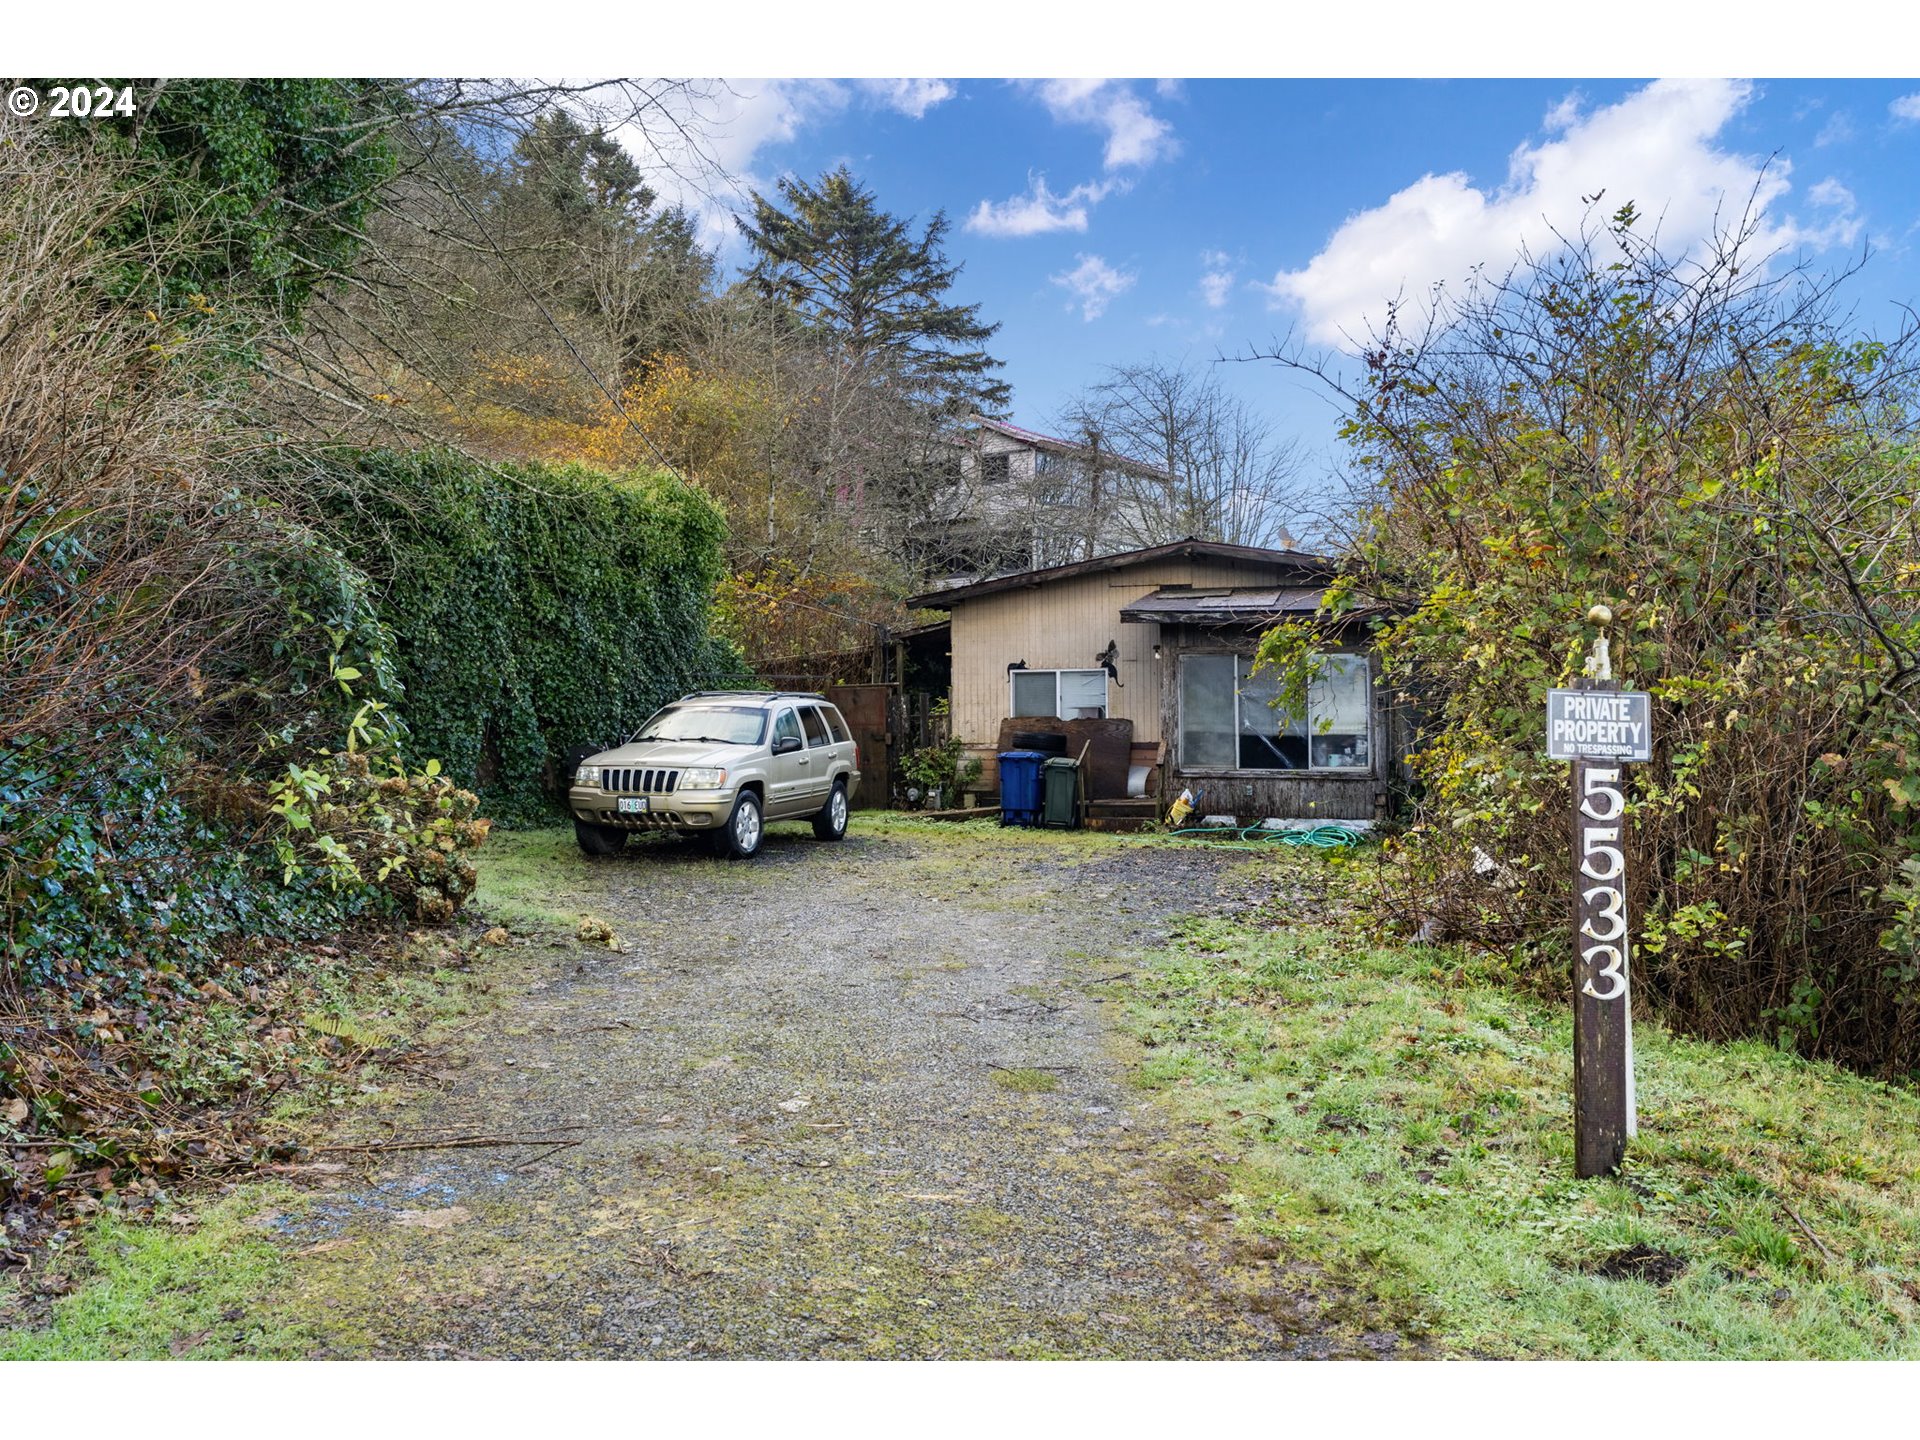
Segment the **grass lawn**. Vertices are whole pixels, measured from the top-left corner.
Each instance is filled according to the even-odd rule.
[[[1236,1219],[1246,1230],[1278,1238],[1373,1310],[1375,1323],[1429,1338],[1441,1353],[1578,1358],[1920,1358],[1920,1095],[1753,1043],[1719,1046],[1672,1037],[1653,1023],[1636,1026],[1640,1129],[1619,1179],[1576,1181],[1571,1158],[1571,1011],[1505,989],[1460,950],[1370,944],[1353,931],[1267,923],[1257,914],[1246,921],[1194,921],[1129,989],[1130,1023],[1147,1048],[1139,1080],[1234,1143]],[[1322,856],[1264,856],[1257,864],[1326,867]]]
[[[0,1360],[300,1358],[307,1338],[277,1317],[269,1301],[286,1274],[286,1260],[261,1229],[279,1192],[272,1186],[253,1185],[224,1198],[189,1218],[181,1211],[170,1212],[177,1223],[130,1223],[108,1212],[87,1228],[80,1257],[63,1261],[60,1268],[84,1277],[71,1293],[52,1301],[44,1319],[8,1330],[26,1316],[25,1274],[0,1279]]]

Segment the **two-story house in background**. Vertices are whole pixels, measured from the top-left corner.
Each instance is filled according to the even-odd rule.
[[[932,568],[950,584],[967,583],[993,575],[1065,564],[1131,549],[1184,534],[1179,478],[1166,469],[1103,448],[1094,433],[1072,440],[1041,434],[1004,421],[975,416],[952,436],[943,459],[948,489],[935,508],[942,519],[921,538]]]

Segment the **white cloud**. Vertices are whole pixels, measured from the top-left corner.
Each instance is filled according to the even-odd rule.
[[[1848,111],[1836,111],[1826,122],[1813,140],[1816,147],[1824,147],[1835,144],[1845,143],[1854,137],[1855,131]]]
[[[1088,125],[1106,131],[1104,165],[1107,170],[1151,165],[1178,152],[1170,124],[1153,114],[1146,101],[1127,83],[1107,80],[1048,80],[1031,84],[1056,121]]]
[[[1849,189],[1835,178],[1830,177],[1819,182],[1808,191],[1808,199],[1812,204],[1825,208],[1838,207],[1851,210],[1855,205],[1855,197]]]
[[[1021,87],[1038,97],[1057,122],[1090,126],[1106,133],[1102,165],[1107,172],[1148,166],[1179,151],[1170,124],[1153,114],[1146,100],[1127,82],[1096,80],[1017,81]],[[1130,188],[1127,180],[1114,178],[1081,184],[1060,196],[1048,190],[1044,176],[1029,177],[1029,192],[998,202],[982,200],[966,219],[967,231],[1001,238],[1030,236],[1065,231],[1083,233],[1088,229],[1090,209],[1110,194]],[[1162,97],[1177,93],[1177,82],[1162,82],[1155,88]]]
[[[888,107],[915,119],[922,118],[929,109],[953,97],[956,91],[949,82],[939,79],[875,79],[855,82],[863,92]]]
[[[1433,283],[1459,284],[1479,264],[1501,270],[1524,250],[1541,257],[1559,249],[1562,236],[1577,233],[1590,206],[1583,198],[1605,193],[1604,212],[1631,200],[1667,254],[1682,254],[1740,218],[1750,204],[1755,217],[1765,216],[1789,191],[1790,162],[1742,155],[1717,147],[1714,140],[1754,96],[1747,82],[1661,82],[1593,111],[1559,105],[1548,115],[1558,137],[1520,146],[1511,155],[1504,185],[1482,190],[1462,172],[1424,176],[1373,208],[1350,216],[1303,269],[1278,271],[1268,290],[1275,308],[1296,308],[1312,341],[1331,344],[1363,337],[1397,295],[1423,296]],[[1849,204],[1816,228],[1803,228],[1790,218],[1767,217],[1756,240],[1756,254],[1784,246],[1849,244],[1861,227]]]
[[[727,253],[741,243],[732,217],[750,210],[749,191],[771,192],[772,181],[758,173],[755,161],[763,149],[793,140],[804,127],[843,111],[853,98],[845,87],[827,81],[733,80],[693,89],[663,92],[660,109],[643,124],[628,124],[616,133],[665,203],[681,206],[697,219],[700,240]]]
[[[1201,260],[1204,270],[1200,283],[1201,295],[1206,305],[1216,309],[1225,307],[1237,275],[1231,267],[1231,257],[1221,250],[1202,251]]]
[[[1904,123],[1920,123],[1920,91],[1897,98],[1889,104],[1889,112],[1895,120]]]
[[[1049,277],[1052,283],[1068,290],[1081,309],[1083,320],[1090,322],[1099,318],[1114,299],[1132,287],[1138,277],[1135,273],[1115,269],[1098,255],[1076,254],[1078,265],[1072,270]]]
[[[963,225],[967,231],[997,238],[1015,238],[1063,231],[1086,232],[1089,208],[1114,191],[1128,188],[1125,181],[1086,182],[1059,196],[1048,189],[1044,175],[1030,176],[1029,191],[997,203],[982,200]]]
[[[1578,121],[1584,96],[1577,90],[1564,97],[1551,108],[1543,118],[1543,128],[1550,133],[1561,133]]]
[[[641,166],[647,180],[667,204],[680,205],[696,218],[702,244],[735,255],[741,243],[733,216],[751,212],[750,192],[772,193],[774,178],[763,173],[759,161],[764,149],[794,140],[803,130],[842,113],[855,104],[883,107],[917,118],[956,93],[947,81],[906,79],[856,81],[735,79],[676,88],[661,82],[648,82],[660,100],[643,124],[629,124],[615,133]]]

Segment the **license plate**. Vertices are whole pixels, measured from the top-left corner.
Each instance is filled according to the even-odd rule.
[[[617,813],[646,813],[649,808],[649,797],[641,796],[637,797],[619,797],[617,803]]]

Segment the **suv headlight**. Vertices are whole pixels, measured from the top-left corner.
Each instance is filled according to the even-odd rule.
[[[726,780],[727,772],[725,768],[701,767],[682,770],[678,788],[707,790],[723,788]]]
[[[582,787],[598,787],[601,783],[602,772],[601,767],[592,765],[581,765],[576,772],[575,783]]]

